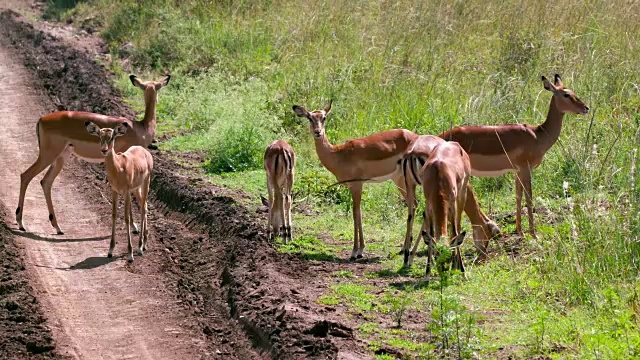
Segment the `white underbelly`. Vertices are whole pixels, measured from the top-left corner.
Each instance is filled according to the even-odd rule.
[[[372,178],[368,181],[373,182],[383,182],[392,179],[397,174],[394,172],[389,174],[377,177]]]
[[[509,172],[513,172],[516,170],[509,168],[507,169],[498,170],[490,171],[480,171],[472,169],[471,170],[471,175],[477,177],[495,177],[503,175]]]
[[[101,163],[105,161],[105,159],[104,157],[96,158],[83,157],[78,155],[74,153],[76,157],[77,157],[85,161],[92,163]]]
[[[475,154],[470,154],[471,170],[471,175],[478,177],[495,177],[503,175],[507,173],[516,171],[514,162],[520,152],[515,152],[508,155],[505,154],[490,156]]]

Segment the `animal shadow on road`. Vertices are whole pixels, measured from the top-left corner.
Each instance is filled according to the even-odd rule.
[[[110,235],[98,236],[94,237],[78,238],[73,238],[51,237],[45,237],[29,232],[19,231],[21,230],[9,229],[14,236],[23,237],[38,241],[43,241],[55,243],[63,243],[99,241],[102,241],[110,238]]]
[[[124,256],[114,256],[110,258],[105,256],[101,256],[97,257],[93,256],[85,259],[71,266],[64,270],[86,270],[96,268],[117,260],[120,258],[124,258]]]

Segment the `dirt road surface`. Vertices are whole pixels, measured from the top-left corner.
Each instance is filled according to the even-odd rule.
[[[82,359],[192,359],[207,356],[202,337],[193,333],[172,297],[168,295],[163,283],[157,276],[136,273],[122,256],[127,249],[121,229],[113,260],[106,257],[110,227],[110,209],[97,204],[78,192],[79,184],[64,173],[73,168],[73,164],[62,172],[54,184],[53,197],[59,220],[66,235],[56,235],[48,220],[48,212],[39,182],[44,172],[30,183],[25,204],[24,222],[27,232],[18,232],[14,217],[4,219],[16,236],[18,244],[24,248],[26,268],[32,277],[37,296],[42,303],[60,352]],[[31,76],[6,48],[0,47],[0,116],[2,123],[0,141],[0,200],[7,209],[16,208],[19,188],[19,174],[34,162],[37,156],[36,123],[38,118],[50,110],[42,106],[43,101]],[[135,258],[139,263],[145,259]]]

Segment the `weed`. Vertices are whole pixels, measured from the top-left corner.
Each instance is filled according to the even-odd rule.
[[[392,318],[395,323],[397,328],[401,328],[402,324],[403,318],[410,306],[415,300],[412,288],[408,288],[401,292],[397,292],[385,293],[382,301],[387,307],[387,312],[390,313]]]

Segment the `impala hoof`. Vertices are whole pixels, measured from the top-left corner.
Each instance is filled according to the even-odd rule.
[[[143,250],[141,249],[139,249],[137,253],[138,256],[143,256]]]
[[[57,233],[59,235],[64,235],[64,232],[60,230],[58,230]]]
[[[357,257],[357,259],[359,259],[363,258],[363,255],[362,254],[358,254]]]
[[[107,257],[110,258],[112,258],[113,257],[112,253],[108,253]]]
[[[23,226],[19,226],[19,230],[23,231],[27,231],[26,230]]]
[[[352,256],[348,259],[351,261],[355,261],[356,259],[356,257],[354,256]]]

